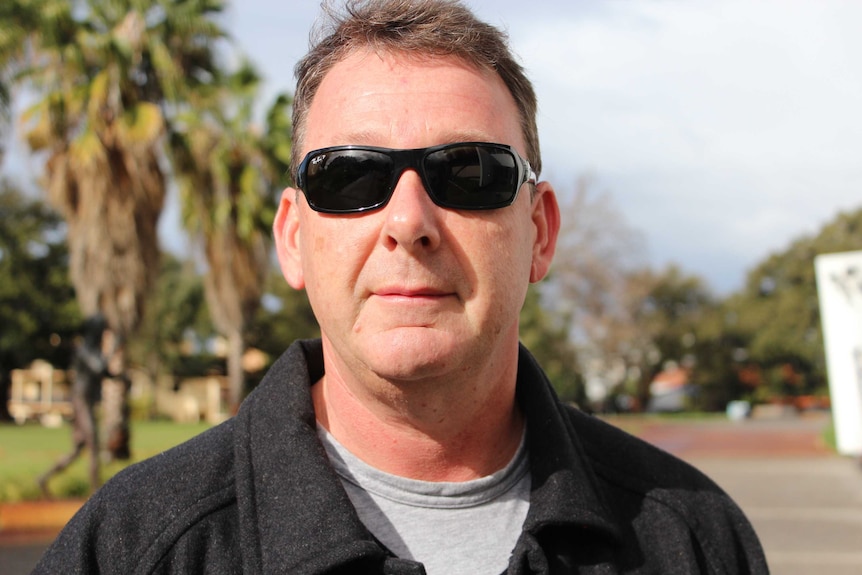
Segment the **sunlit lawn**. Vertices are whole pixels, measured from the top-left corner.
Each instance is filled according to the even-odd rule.
[[[71,430],[68,424],[56,429],[46,428],[36,424],[23,425],[6,424],[0,426],[0,502],[38,499],[42,496],[35,479],[47,470],[58,460],[71,451]],[[191,424],[179,424],[167,421],[133,422],[131,431],[133,462],[153,456],[200,433],[209,427],[207,423]],[[89,492],[87,476],[87,464],[90,454],[85,451],[71,466],[50,481],[49,488],[53,496],[58,498],[75,497],[86,497]],[[102,465],[102,480],[109,478],[130,462]]]

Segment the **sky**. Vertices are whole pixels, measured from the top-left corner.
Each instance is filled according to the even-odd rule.
[[[770,254],[787,248],[792,240],[815,232],[842,211],[862,207],[862,25],[862,3],[851,0],[687,0],[541,0],[465,0],[479,17],[508,31],[513,50],[536,86],[540,106],[538,120],[544,167],[542,178],[551,181],[561,195],[572,193],[579,177],[591,175],[595,192],[609,194],[628,224],[645,238],[647,262],[657,267],[673,262],[701,277],[721,296],[743,287],[746,273]],[[318,0],[235,0],[225,17],[224,25],[266,78],[265,94],[294,90],[293,66],[308,48],[308,33],[319,12]],[[177,242],[175,206],[163,215],[162,233],[166,243]]]

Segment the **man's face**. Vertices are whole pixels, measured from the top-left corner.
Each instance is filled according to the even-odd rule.
[[[416,172],[409,170],[403,173],[391,198],[383,208],[361,214],[331,215],[311,211],[301,191],[285,190],[274,226],[280,263],[286,279],[295,288],[305,287],[321,328],[328,371],[359,378],[368,376],[403,382],[458,375],[480,375],[484,366],[515,353],[518,336],[518,317],[529,281],[537,281],[546,273],[552,254],[559,217],[551,188],[543,183],[534,201],[528,185],[523,185],[513,206],[488,211],[460,211],[437,207],[427,194]],[[360,51],[339,62],[326,75],[308,111],[302,155],[319,148],[348,144],[398,148],[422,148],[445,143],[481,141],[513,145],[523,157],[525,150],[514,100],[497,74],[480,71],[455,59],[419,59],[408,56]]]

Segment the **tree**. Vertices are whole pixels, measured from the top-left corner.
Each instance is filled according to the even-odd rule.
[[[601,402],[611,390],[626,381],[625,357],[636,334],[632,309],[629,276],[637,268],[643,255],[640,246],[644,245],[638,233],[629,226],[607,193],[593,193],[594,181],[589,176],[579,179],[572,195],[561,200],[562,226],[558,240],[557,253],[551,276],[543,288],[544,301],[548,302],[552,313],[569,319],[569,334],[577,350],[578,362],[591,401]]]
[[[691,373],[698,368],[699,356],[696,352],[702,324],[717,305],[703,278],[685,273],[677,266],[672,264],[659,273],[647,268],[636,271],[627,278],[630,312],[634,328],[626,359],[629,369],[633,368],[636,397],[640,406],[647,406],[650,399],[650,384],[658,374],[670,364],[680,366]]]
[[[761,375],[757,399],[818,393],[826,393],[826,368],[813,259],[820,254],[856,250],[862,245],[862,209],[851,212],[841,213],[815,235],[798,238],[784,250],[770,255],[748,274],[746,285],[740,292],[731,296],[726,304],[735,321],[737,328],[745,337],[747,362],[758,367]]]
[[[726,300],[707,307],[700,317],[695,328],[696,339],[690,349],[690,354],[697,359],[689,379],[694,389],[690,407],[702,411],[723,411],[731,400],[750,398],[752,366],[748,361],[747,350],[750,335],[740,328],[736,313],[727,304]]]
[[[248,328],[248,344],[263,351],[271,358],[277,358],[295,340],[320,337],[320,330],[305,291],[296,290],[288,286],[277,265],[270,266],[264,285],[263,305],[258,309]]]
[[[570,321],[569,333],[576,347],[579,366],[589,398],[596,409],[616,409],[615,396],[623,395],[634,399],[629,408],[646,408],[650,400],[650,385],[657,374],[671,362],[688,369],[693,379],[702,379],[699,363],[713,364],[714,353],[707,343],[715,341],[710,329],[718,314],[718,303],[702,278],[687,274],[673,264],[658,272],[643,264],[644,242],[640,234],[629,226],[607,193],[593,193],[594,181],[587,177],[579,180],[572,197],[562,203],[563,224],[558,244],[558,253],[552,276],[543,291],[556,314]]]
[[[290,128],[288,112],[290,101],[286,96],[279,96],[266,114],[266,126],[261,130],[254,128],[253,117],[259,89],[259,77],[251,65],[245,62],[191,112],[184,116],[185,132],[175,134],[171,141],[172,155],[179,185],[184,224],[201,247],[208,267],[205,283],[208,306],[215,325],[228,341],[229,404],[232,411],[237,409],[245,391],[242,357],[245,349],[245,331],[260,304],[265,274],[269,266],[270,232],[274,214],[272,200],[279,188],[290,158]]]
[[[12,369],[24,368],[35,359],[44,359],[55,365],[68,366],[74,336],[81,321],[72,286],[67,275],[68,254],[64,240],[64,230],[61,218],[38,200],[28,199],[8,181],[0,180],[0,327],[0,385],[3,400],[0,406],[0,419],[9,420],[7,408],[9,373]]]
[[[568,326],[568,318],[553,315],[547,312],[542,302],[540,285],[533,285],[528,291],[520,316],[519,336],[521,341],[534,355],[562,400],[573,402],[587,408],[583,379],[578,368],[576,351],[569,337]]]
[[[146,307],[146,314],[139,329],[129,342],[129,361],[147,370],[151,380],[155,382],[160,375],[167,374],[178,376],[188,373],[198,375],[202,373],[188,367],[188,358],[194,355],[196,344],[214,335],[214,329],[206,310],[203,281],[193,261],[180,259],[170,254],[164,254],[161,260],[161,267],[157,281]]]
[[[24,61],[26,41],[27,37],[38,29],[44,9],[51,4],[52,0],[4,0],[0,5],[0,60],[0,162],[3,158],[5,133],[11,118],[12,90]]]
[[[172,116],[196,89],[201,89],[216,73],[212,44],[224,35],[211,18],[223,9],[220,0],[83,0],[68,2],[44,0],[37,28],[28,35],[30,59],[21,76],[38,101],[23,116],[31,149],[47,154],[45,186],[49,198],[67,220],[71,275],[82,312],[89,317],[101,312],[119,344],[112,372],[122,374],[126,370],[122,345],[142,321],[144,303],[159,264],[156,228],[167,186],[162,167],[162,135],[172,130]],[[126,377],[120,377],[107,387],[103,402],[109,451],[116,458],[129,456]]]

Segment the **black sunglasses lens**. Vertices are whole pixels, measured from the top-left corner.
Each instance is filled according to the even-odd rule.
[[[513,153],[505,148],[488,145],[465,145],[447,147],[430,153],[425,156],[423,166],[431,193],[441,205],[463,209],[487,209],[501,207],[511,204],[517,194],[519,169],[517,161]]]
[[[393,160],[386,154],[378,151],[341,149],[343,150],[322,151],[306,160],[304,190],[310,205],[315,209],[328,212],[353,212],[376,207],[385,202],[388,196],[394,167]]]

